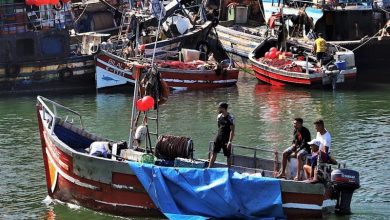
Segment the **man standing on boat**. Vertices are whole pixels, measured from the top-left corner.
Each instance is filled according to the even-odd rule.
[[[217,118],[218,126],[218,133],[214,141],[214,147],[212,155],[208,166],[210,169],[213,165],[216,159],[217,155],[221,150],[222,148],[224,154],[227,158],[227,166],[230,167],[231,165],[231,149],[232,145],[231,143],[234,137],[235,125],[235,121],[234,116],[227,111],[228,107],[228,104],[224,102],[220,102],[222,103],[219,103],[218,110],[219,114]]]
[[[293,123],[294,129],[292,145],[283,152],[282,163],[282,168],[281,172],[277,175],[277,178],[285,178],[286,176],[285,172],[287,164],[288,157],[293,156],[293,157],[297,157],[298,162],[297,163],[297,174],[294,180],[301,180],[301,175],[302,163],[303,161],[310,152],[310,146],[307,142],[312,139],[309,130],[305,127],[303,125],[303,119],[301,118],[295,118]]]
[[[316,54],[317,60],[320,64],[321,67],[322,65],[322,61],[324,56],[327,49],[326,42],[324,38],[323,38],[321,33],[318,33],[318,36],[316,40],[314,41],[313,52]]]

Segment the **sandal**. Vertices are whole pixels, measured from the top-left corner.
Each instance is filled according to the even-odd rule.
[[[284,179],[287,177],[284,175],[281,174],[283,173],[280,173],[276,176],[274,177],[280,179]]]
[[[295,178],[294,176],[294,181],[302,181],[302,179],[296,176]]]

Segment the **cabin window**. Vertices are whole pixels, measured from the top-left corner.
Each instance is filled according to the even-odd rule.
[[[28,56],[33,56],[34,54],[34,47],[35,43],[33,39],[20,39],[16,41],[16,48],[17,56],[27,57]]]
[[[41,51],[42,55],[50,55],[48,56],[60,55],[64,53],[64,36],[58,35],[52,35],[50,36],[46,36],[41,39]]]

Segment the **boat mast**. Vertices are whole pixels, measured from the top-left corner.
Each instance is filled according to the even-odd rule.
[[[132,111],[131,118],[131,122],[129,136],[129,148],[133,148],[133,134],[134,128],[136,125],[135,121],[137,116],[136,115],[136,102],[138,99],[139,83],[140,73],[141,73],[139,64],[134,64],[133,69],[133,73],[135,76],[135,83],[133,96]]]
[[[135,84],[133,96],[132,111],[131,118],[131,122],[129,136],[129,147],[130,145],[132,149],[133,147],[133,140],[134,142],[133,134],[134,128],[136,125],[136,118],[138,118],[136,114],[136,103],[139,97],[138,93],[139,93],[140,84],[139,83],[141,71],[141,66],[140,68],[139,64],[134,64],[133,71],[135,71]],[[156,35],[156,39],[154,45],[153,54],[151,64],[151,68],[154,68],[154,61],[158,38],[160,32],[161,26],[161,22],[163,14],[164,9],[163,8],[164,6],[160,3],[159,7],[158,7],[160,11],[156,13],[160,13],[159,14],[153,13],[158,19],[158,29]],[[136,41],[136,43],[138,42],[139,34],[139,20],[137,19]],[[156,135],[158,135],[158,99],[154,101],[157,102],[157,113],[156,117],[157,125],[157,131]],[[156,7],[152,7],[153,10]]]

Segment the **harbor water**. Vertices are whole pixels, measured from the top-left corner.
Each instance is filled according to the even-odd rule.
[[[388,219],[390,215],[390,92],[390,87],[373,85],[359,90],[343,90],[331,91],[276,87],[258,84],[252,76],[242,75],[236,87],[205,91],[178,92],[171,94],[168,102],[161,107],[160,133],[189,136],[194,140],[196,157],[207,158],[208,145],[216,133],[216,104],[221,101],[227,101],[230,105],[230,111],[236,118],[236,137],[233,142],[238,144],[268,148],[278,148],[280,152],[291,143],[293,117],[302,117],[307,128],[315,135],[313,121],[319,118],[323,119],[327,128],[332,135],[332,151],[338,161],[346,162],[348,167],[358,170],[361,176],[361,187],[354,195],[352,207],[354,214],[350,216],[329,215],[326,219]],[[73,204],[64,204],[50,200],[47,195],[43,163],[35,110],[36,96],[0,97],[0,219],[121,219],[121,218],[91,211]],[[126,140],[128,135],[132,97],[130,92],[113,94],[99,93],[60,95],[49,94],[45,96],[78,111],[83,115],[86,127],[91,132],[116,140]],[[221,153],[217,160],[225,160]]]

